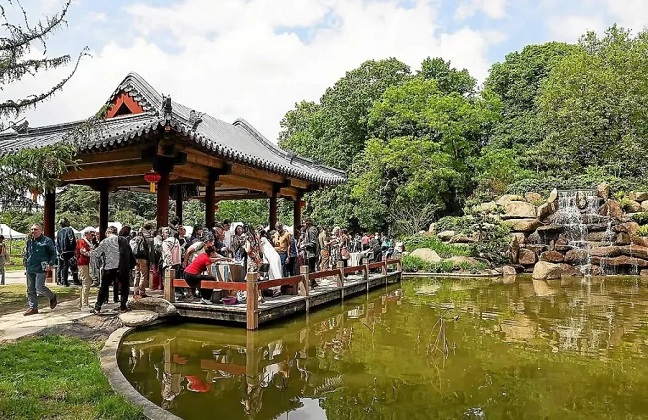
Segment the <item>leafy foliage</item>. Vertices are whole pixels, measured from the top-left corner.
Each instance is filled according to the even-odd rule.
[[[437,237],[423,234],[423,235],[418,234],[403,238],[403,241],[406,251],[410,252],[416,249],[423,248],[428,248],[436,251],[438,255],[444,258],[455,256],[466,256],[470,255],[470,247],[460,244],[448,244],[441,241]]]

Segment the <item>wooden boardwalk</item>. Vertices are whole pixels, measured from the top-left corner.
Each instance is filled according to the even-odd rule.
[[[400,282],[402,273],[401,263],[398,258],[370,264],[309,274],[306,266],[301,268],[302,275],[282,279],[258,282],[253,275],[248,275],[248,282],[202,282],[203,287],[223,290],[233,292],[240,290],[246,291],[248,298],[246,303],[238,303],[233,305],[217,304],[209,305],[197,303],[174,302],[175,294],[174,287],[187,287],[185,280],[169,278],[165,279],[165,298],[174,303],[180,316],[191,319],[196,319],[235,323],[252,330],[257,329],[263,324],[302,313],[308,313],[319,306],[342,300],[348,296],[365,293],[374,288]],[[289,286],[291,293],[273,297],[266,297],[263,303],[254,298],[262,290],[278,286]],[[311,280],[315,280],[319,285],[311,290],[309,286]]]

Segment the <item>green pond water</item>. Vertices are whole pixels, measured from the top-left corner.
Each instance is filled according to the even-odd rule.
[[[238,328],[200,324],[166,326],[136,332],[126,337],[119,354],[120,369],[143,396],[184,419],[397,419],[478,418],[621,419],[648,418],[648,285],[637,278],[602,278],[544,281],[521,279],[505,284],[502,279],[412,279],[304,316],[251,332]]]

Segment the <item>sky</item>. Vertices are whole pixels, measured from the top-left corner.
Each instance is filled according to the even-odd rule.
[[[55,32],[47,42],[47,56],[69,54],[75,57],[87,45],[92,55],[83,59],[77,73],[55,97],[23,115],[32,127],[72,121],[87,118],[99,109],[129,72],[137,72],[162,94],[169,95],[177,102],[230,123],[239,118],[245,119],[272,141],[276,141],[283,116],[298,102],[304,100],[318,101],[325,89],[366,60],[396,57],[416,71],[425,58],[441,56],[458,68],[465,68],[482,83],[492,64],[503,61],[506,55],[527,45],[555,41],[576,42],[588,29],[601,33],[614,22],[637,33],[648,24],[648,1],[638,0],[256,0],[75,0],[69,10],[66,27]],[[70,67],[54,71],[43,71],[1,88],[0,100],[20,98],[46,90],[69,71]],[[31,22],[60,10],[64,2],[60,0],[22,0]],[[43,46],[35,44],[30,56],[43,57]],[[10,19],[17,15],[8,5]]]

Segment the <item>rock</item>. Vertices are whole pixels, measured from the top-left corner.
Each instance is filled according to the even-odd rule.
[[[584,210],[587,206],[587,198],[584,192],[580,191],[578,191],[575,197],[576,205],[579,209]]]
[[[549,203],[545,202],[538,207],[537,211],[537,215],[539,220],[544,220],[556,212],[558,207],[556,202]]]
[[[648,212],[648,200],[646,200],[641,202],[641,206],[642,212]]]
[[[588,255],[588,251],[581,249],[573,249],[568,251],[565,255],[564,260],[566,263],[579,265],[583,264],[587,261]]]
[[[515,276],[517,273],[515,267],[508,265],[502,267],[502,275],[507,276]]]
[[[645,277],[643,276],[648,276],[648,269],[642,269],[639,274],[640,276]]]
[[[606,223],[596,223],[592,224],[588,224],[587,226],[588,232],[605,232],[608,228],[608,224]]]
[[[520,245],[517,239],[517,238],[514,237],[511,242],[509,248],[509,257],[511,262],[515,264],[519,263],[519,255]]]
[[[520,232],[513,232],[509,234],[509,236],[511,239],[512,242],[514,239],[517,240],[518,244],[523,245],[526,241],[526,237],[524,233]]]
[[[526,244],[525,248],[532,251],[533,252],[537,255],[547,250],[547,245],[543,244]]]
[[[638,235],[637,234],[639,230],[639,224],[635,222],[624,222],[626,223],[621,223],[613,227],[612,230],[615,232],[619,232],[626,233],[632,236]]]
[[[621,247],[617,246],[604,246],[602,247],[595,247],[590,249],[590,256],[599,257],[613,257],[621,255]]]
[[[411,256],[418,257],[429,263],[437,263],[441,261],[441,257],[437,253],[437,252],[429,248],[420,248],[412,251]]]
[[[524,201],[524,197],[523,197],[519,195],[508,194],[501,196],[497,201],[496,199],[496,204],[503,205],[508,202],[515,201]]]
[[[648,200],[648,192],[632,192],[628,195],[630,199],[635,201],[642,202]]]
[[[569,264],[565,263],[561,263],[560,266],[562,276],[567,277],[583,277],[584,275],[580,269]]]
[[[437,236],[439,239],[445,242],[449,241],[452,237],[454,237],[456,233],[455,231],[447,230],[448,231],[443,231],[438,233]]]
[[[446,261],[452,262],[452,263],[454,267],[457,267],[463,264],[469,264],[473,266],[474,266],[480,263],[480,261],[472,257],[462,256],[454,256],[443,260]]]
[[[522,201],[510,201],[503,204],[505,212],[506,213],[502,215],[502,219],[525,219],[536,218],[536,208],[533,204]]]
[[[518,260],[519,264],[526,265],[532,265],[536,263],[536,253],[528,249],[524,248],[520,248],[519,253]]]
[[[550,224],[546,225],[538,226],[537,231],[538,233],[551,232],[562,232],[564,228],[562,225],[554,224]]]
[[[641,205],[638,201],[629,200],[624,203],[624,210],[628,213],[636,213],[641,211],[642,210]]]
[[[528,192],[524,194],[524,199],[528,202],[533,204],[537,204],[543,200],[542,196],[540,194],[533,192]]]
[[[564,257],[563,254],[557,251],[544,251],[540,256],[540,261],[550,262],[555,263],[560,263],[564,261]]]
[[[607,217],[595,214],[584,214],[581,216],[582,222],[583,223],[589,225],[605,223],[606,227],[607,225]]]
[[[556,188],[554,188],[550,193],[548,198],[547,201],[549,203],[553,203],[557,201],[558,197],[558,192]]]
[[[550,262],[540,261],[535,266],[533,270],[532,277],[535,280],[547,280],[560,279],[562,273],[560,265],[551,263]]]
[[[145,310],[133,310],[135,311],[125,312],[120,314],[119,317],[122,323],[126,326],[131,327],[135,327],[148,325],[157,320],[159,316],[156,312]]]
[[[166,317],[176,315],[178,312],[176,307],[172,304],[166,300],[161,298],[155,297],[147,297],[136,300],[131,300],[127,303],[129,308],[135,311],[141,311],[139,310],[156,312],[160,317]]]
[[[622,232],[617,234],[615,242],[615,245],[621,245],[619,246],[628,245],[631,243],[629,234],[624,232]]]
[[[530,219],[511,219],[504,222],[503,224],[508,225],[512,232],[532,232],[536,230],[541,224],[539,220],[535,218]]]
[[[648,247],[636,245],[625,246],[619,247],[621,255],[624,255],[632,257],[636,257],[644,259],[648,259]]]
[[[590,232],[585,236],[586,241],[591,242],[602,242],[606,237],[606,232],[603,232],[599,231],[597,232]]]
[[[609,198],[610,188],[609,184],[605,182],[603,182],[596,187],[597,193],[597,194],[600,198],[607,199]]]
[[[452,243],[473,243],[478,241],[473,237],[470,237],[462,233],[454,235],[449,242]]]
[[[593,276],[597,276],[601,275],[601,269],[599,265],[591,265],[590,272],[591,275]]]
[[[648,247],[648,237],[631,236],[631,243],[639,246]]]
[[[432,235],[436,235],[436,223],[431,223],[428,230],[428,233]]]
[[[643,259],[623,255],[611,258],[606,257],[604,258],[600,258],[600,262],[599,265],[612,266],[610,267],[626,266],[642,268],[648,267],[648,261]]]
[[[609,200],[601,206],[599,210],[599,215],[604,216],[608,216],[619,220],[623,218],[624,213],[619,204],[619,203],[613,200]]]
[[[541,243],[542,241],[542,240],[538,232],[534,232],[527,237],[526,243],[532,243],[530,244]]]
[[[492,201],[490,202],[486,202],[482,203],[475,208],[476,211],[481,213],[485,213],[492,212],[496,210],[498,205],[496,202]]]

